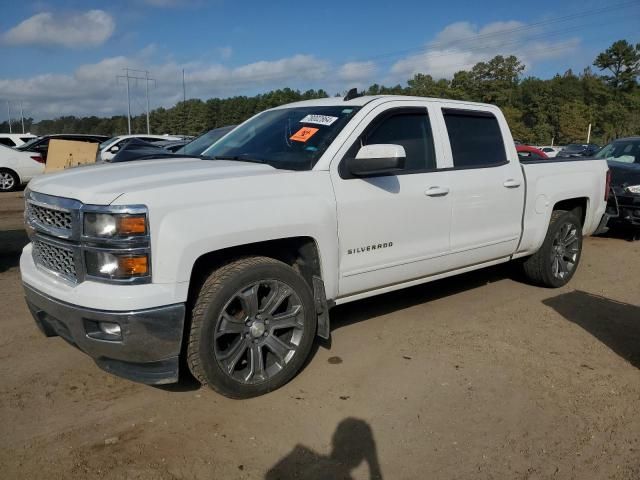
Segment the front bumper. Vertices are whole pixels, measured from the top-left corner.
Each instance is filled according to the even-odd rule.
[[[618,214],[610,220],[610,224],[620,224],[633,226],[637,227],[640,226],[640,195],[631,193],[621,186],[619,185],[614,185],[611,190],[612,194],[609,199],[614,198]]]
[[[59,301],[24,283],[26,301],[39,328],[48,337],[59,336],[91,357],[100,368],[113,374],[138,382],[148,384],[161,384],[178,382],[179,374],[179,359],[184,328],[185,305],[181,303],[148,309],[128,311],[113,311],[90,309]],[[120,328],[120,336],[108,335],[99,327],[105,325],[117,324]]]

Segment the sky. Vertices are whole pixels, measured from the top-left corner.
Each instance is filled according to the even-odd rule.
[[[378,83],[388,85],[403,84],[416,73],[430,74],[435,78],[451,78],[454,73],[499,54],[518,56],[527,67],[524,74],[547,78],[570,68],[579,73],[593,62],[595,56],[619,39],[640,43],[640,1],[618,0],[457,1],[453,2],[354,0],[332,1],[132,0],[92,1],[68,0],[28,1],[0,0],[0,100],[10,103],[14,119],[22,101],[24,114],[37,120],[65,115],[87,115],[108,116],[127,113],[126,81],[119,77],[127,67],[148,72],[151,108],[168,107],[182,99],[182,72],[184,68],[187,99],[251,95],[283,87],[301,89],[322,88],[333,94]],[[145,112],[145,81],[131,80],[131,114]],[[131,72],[136,76],[145,76],[144,72]]]

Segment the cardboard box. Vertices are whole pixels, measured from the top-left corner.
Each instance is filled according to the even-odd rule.
[[[97,154],[98,144],[87,142],[52,139],[49,143],[45,169],[45,173],[49,173],[79,165],[91,163],[95,163]]]

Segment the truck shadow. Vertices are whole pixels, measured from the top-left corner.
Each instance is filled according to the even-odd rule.
[[[637,368],[640,368],[640,306],[620,302],[579,290],[575,290],[543,301],[545,305],[549,306],[565,318],[579,326],[610,348],[614,352]]]
[[[331,310],[331,328],[332,332],[346,326],[366,320],[453,295],[505,279],[511,279],[517,281],[525,281],[523,276],[516,264],[511,262],[459,275],[380,295],[338,306]],[[330,348],[330,343],[324,342],[323,346]]]
[[[339,423],[332,437],[332,451],[327,455],[322,455],[303,445],[296,445],[291,452],[278,461],[265,475],[265,480],[285,480],[297,478],[310,480],[331,479],[352,479],[351,472],[365,461],[368,468],[368,479],[373,480],[379,480],[383,478],[379,463],[376,445],[370,425],[363,420],[355,418],[346,418]]]
[[[0,273],[4,272],[19,265],[19,260],[22,249],[29,241],[25,231],[22,229],[17,230],[10,230],[0,231]]]

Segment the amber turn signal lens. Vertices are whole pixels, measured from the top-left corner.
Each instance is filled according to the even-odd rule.
[[[129,216],[118,216],[118,224],[117,231],[119,235],[141,235],[146,234],[146,219],[144,215],[138,215],[134,216],[133,215]]]
[[[148,260],[146,255],[141,256],[127,257],[118,257],[119,271],[124,275],[129,275],[133,276],[142,275],[146,275],[148,272]]]

